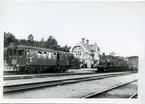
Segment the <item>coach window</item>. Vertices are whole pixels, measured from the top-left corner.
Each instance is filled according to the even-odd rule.
[[[30,52],[31,51],[27,50],[27,58],[31,57],[30,56]]]
[[[44,52],[43,57],[44,58],[46,59],[46,52]]]
[[[64,60],[64,54],[62,54],[61,60]]]
[[[65,54],[63,54],[63,61],[65,58]]]
[[[56,53],[58,54],[57,57],[58,60],[61,60],[62,55],[60,53]]]
[[[68,55],[65,55],[65,59],[68,59]]]
[[[65,59],[69,58],[68,57],[68,55],[65,55]]]
[[[51,59],[54,59],[53,53],[51,53]]]
[[[65,54],[63,54],[63,59],[65,59]]]
[[[62,53],[60,59],[63,60],[64,55]]]
[[[56,53],[53,53],[53,58],[56,59]]]
[[[23,52],[25,51],[22,50],[18,50],[18,54],[19,56],[23,56]]]
[[[38,58],[42,58],[42,52],[40,51],[38,51]]]
[[[67,59],[67,55],[65,55],[65,59]]]
[[[48,59],[51,59],[51,52],[48,52]]]

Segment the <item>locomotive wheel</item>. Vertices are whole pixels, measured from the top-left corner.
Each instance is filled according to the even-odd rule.
[[[29,67],[27,71],[29,75],[30,74],[33,74],[34,73],[33,69]]]
[[[60,71],[61,67],[59,66],[58,65],[55,69],[55,72],[59,72],[58,73],[62,71]]]
[[[20,74],[25,74],[25,68],[21,67],[19,67],[19,70]]]
[[[66,72],[67,70],[66,66],[65,68],[64,66],[63,72]]]
[[[104,72],[106,72],[106,68],[105,67]]]
[[[62,66],[60,69],[61,72],[64,72],[68,69],[64,66]]]
[[[67,66],[65,69],[65,72],[69,71],[68,70]]]
[[[41,68],[37,67],[35,70],[36,73],[41,73]]]

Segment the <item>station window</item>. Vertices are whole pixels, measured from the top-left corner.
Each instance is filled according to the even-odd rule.
[[[80,51],[78,51],[79,57],[80,55]]]
[[[22,50],[18,50],[18,54],[19,56],[23,56],[23,52],[25,51]]]

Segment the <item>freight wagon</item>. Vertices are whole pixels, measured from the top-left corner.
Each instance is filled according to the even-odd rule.
[[[137,70],[138,70],[138,65],[139,57],[137,56],[130,56],[132,57],[128,57],[128,63],[129,67],[132,71]]]

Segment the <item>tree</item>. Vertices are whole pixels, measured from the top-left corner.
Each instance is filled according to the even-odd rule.
[[[8,33],[4,32],[4,47],[6,47],[11,43],[13,43],[17,45],[20,44],[21,45],[25,45],[39,47],[47,48],[61,51],[69,52],[71,48],[72,47],[65,45],[66,46],[62,46],[58,45],[58,42],[57,41],[52,35],[48,37],[47,41],[45,41],[43,37],[41,40],[42,41],[38,41],[34,40],[34,38],[32,34],[31,33],[28,37],[28,39],[19,39],[21,40],[16,39],[14,35],[9,32]]]
[[[46,48],[55,49],[57,49],[58,45],[58,43],[55,38],[52,37],[54,36],[49,36],[49,38],[47,40],[46,44]]]
[[[4,47],[6,47],[11,43],[15,43],[16,41],[15,36],[9,32],[8,33],[4,32]]]
[[[32,34],[31,33],[28,37],[28,40],[27,45],[32,46],[34,45],[34,38]]]
[[[40,42],[40,47],[45,47],[45,42],[43,37]]]
[[[65,46],[61,48],[62,51],[69,52],[70,48],[71,49],[70,45],[69,48],[66,44]]]
[[[72,54],[70,57],[69,55],[69,59],[70,67],[73,68],[79,68],[80,66],[80,61],[77,57],[76,59]]]
[[[28,37],[28,41],[32,42],[34,39],[33,35],[31,33]]]
[[[114,52],[110,52],[109,55],[113,56],[117,53]]]
[[[24,39],[20,39],[19,44],[23,45],[27,45],[28,43],[27,44],[28,41]]]

